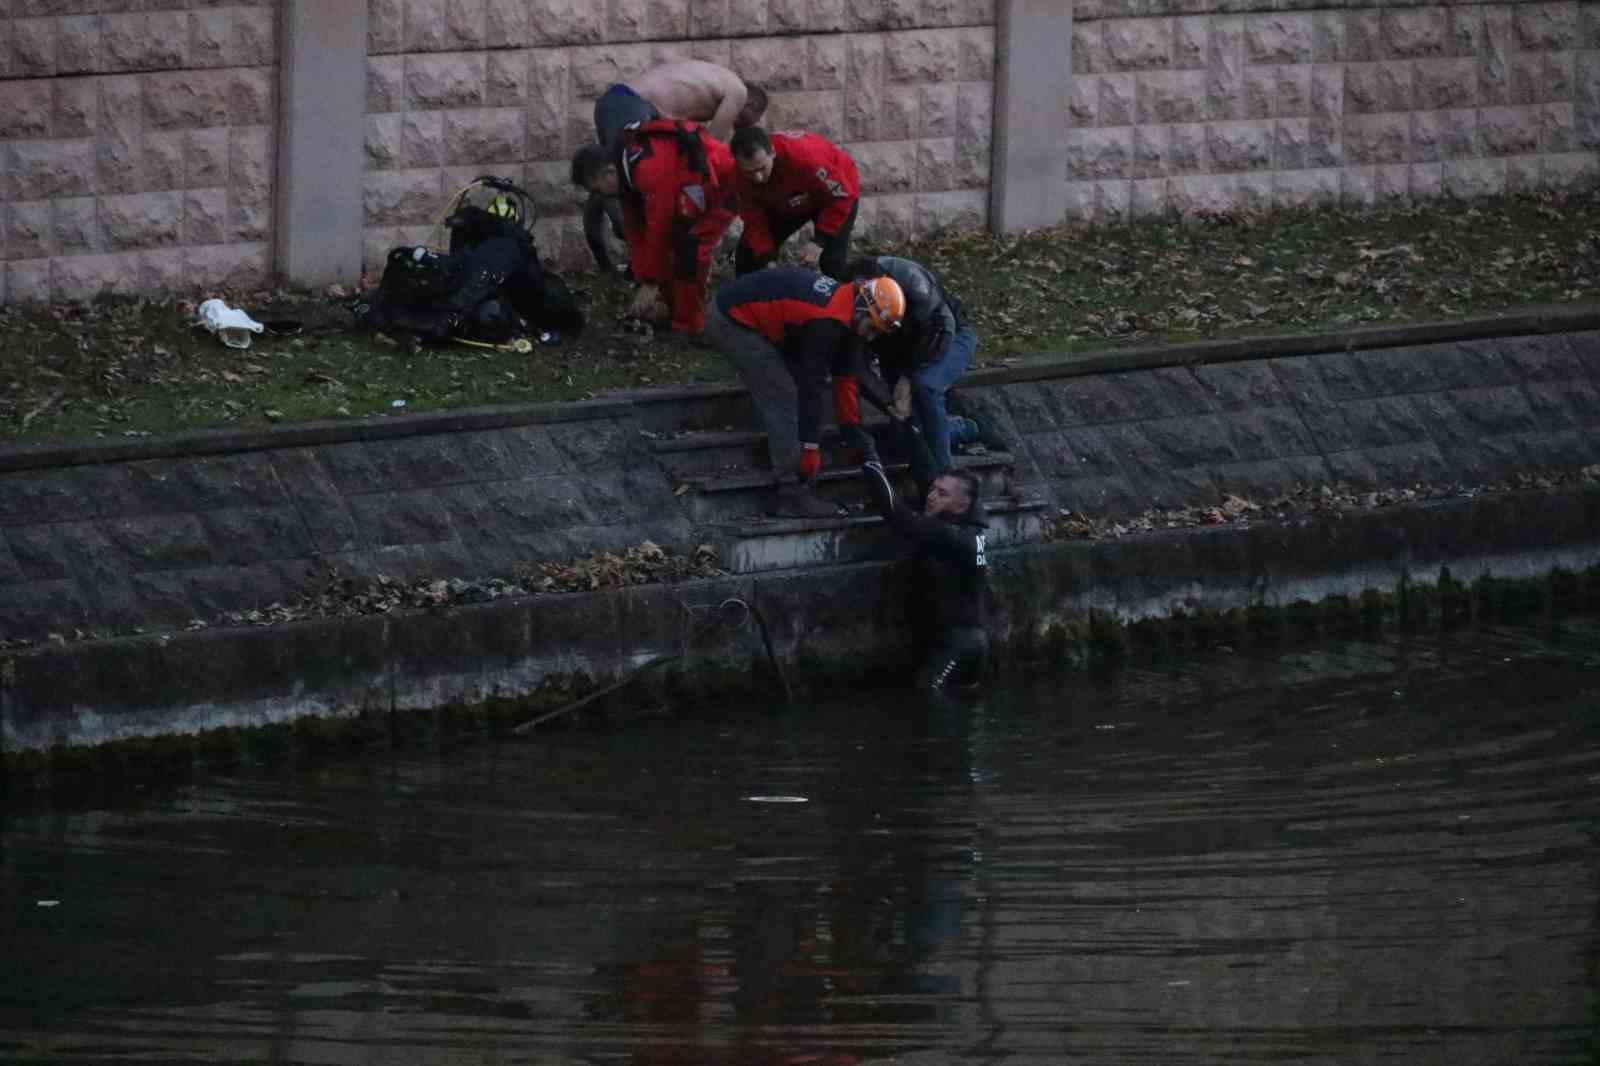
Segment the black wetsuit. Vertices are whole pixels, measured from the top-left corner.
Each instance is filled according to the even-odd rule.
[[[887,480],[864,468],[867,484],[876,506],[897,533],[914,544],[915,589],[920,602],[914,605],[913,618],[923,619],[929,629],[922,635],[928,648],[916,677],[917,687],[934,691],[980,681],[986,667],[988,649],[987,612],[989,594],[985,514],[981,500],[974,498],[967,512],[954,518],[930,517],[894,499]],[[906,430],[912,453],[912,471],[923,499],[938,474],[918,433]]]

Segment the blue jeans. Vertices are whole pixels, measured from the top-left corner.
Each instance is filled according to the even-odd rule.
[[[657,109],[627,85],[618,82],[609,87],[603,95],[596,100],[594,107],[594,122],[598,142],[609,147],[614,145],[622,129],[633,122],[642,122],[658,117]]]
[[[948,415],[946,394],[970,365],[978,343],[975,332],[970,325],[962,325],[951,340],[942,356],[936,361],[919,368],[910,375],[914,418],[921,429],[937,469],[942,471],[951,465],[951,447],[955,444],[967,443],[977,438],[977,425],[969,419]]]

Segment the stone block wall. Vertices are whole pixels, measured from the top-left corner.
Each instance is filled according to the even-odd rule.
[[[118,293],[265,280],[270,270],[277,48],[275,0],[146,0],[13,0],[0,8],[0,303],[87,298],[105,290]]]
[[[1067,199],[1069,218],[1100,222],[1172,211],[1188,214],[1321,203],[1360,206],[1449,195],[1462,197],[1572,186],[1600,178],[1600,4],[1566,0],[1518,3],[1352,4],[1223,0],[1199,4],[1174,0],[1079,0],[1074,12]]]
[[[425,240],[451,192],[485,171],[521,180],[540,201],[540,249],[559,266],[586,265],[567,160],[591,134],[591,103],[607,86],[668,58],[695,56],[723,63],[772,91],[768,126],[810,128],[842,142],[860,163],[865,191],[857,232],[892,239],[990,221],[990,186],[1038,201],[1028,215],[996,208],[999,226],[1036,225],[1319,203],[1351,205],[1575,186],[1600,176],[1600,4],[1583,0],[1399,3],[1388,0],[1079,0],[1063,6],[1008,0],[325,0],[324,17],[358,19],[336,69],[365,70],[365,129],[344,141],[324,136],[300,173],[364,173],[308,214],[324,260],[377,264],[388,247]],[[280,40],[286,0],[0,0],[0,303],[260,282],[292,260],[273,242],[282,65],[309,42]],[[1016,59],[1016,35],[1059,43]],[[281,194],[297,205],[317,183],[286,183]],[[352,112],[362,109],[356,83],[341,92]],[[997,114],[997,72],[1011,89]]]
[[[716,61],[769,88],[768,127],[813,129],[843,144],[859,162],[865,191],[856,232],[901,237],[951,224],[984,225],[987,215],[993,95],[995,0],[613,0],[369,0],[369,35],[365,261],[373,267],[391,245],[424,241],[448,195],[479,174],[491,172],[523,181],[538,200],[542,216],[538,236],[542,254],[562,265],[587,263],[577,216],[581,196],[568,180],[570,154],[593,136],[592,101],[610,85],[674,57]]]

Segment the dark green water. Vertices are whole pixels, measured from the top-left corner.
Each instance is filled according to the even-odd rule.
[[[1250,657],[1216,653],[1163,668],[1041,680],[945,713],[892,694],[798,709],[756,706],[673,721],[597,722],[446,752],[369,754],[311,765],[291,759],[97,806],[11,812],[0,826],[0,1060],[149,1062],[773,1064],[828,1063],[1595,1063],[1600,1007],[1600,623],[1553,629],[1504,629]]]

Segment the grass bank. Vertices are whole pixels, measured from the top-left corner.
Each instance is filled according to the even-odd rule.
[[[908,255],[930,265],[964,303],[980,334],[979,364],[994,365],[1141,344],[1480,316],[1536,305],[1600,301],[1600,190],[1578,194],[1508,197],[1474,203],[1444,202],[1366,212],[1316,209],[1193,221],[1159,220],[1112,227],[1061,227],[1015,236],[955,232],[895,247],[858,242],[857,251]],[[42,308],[0,307],[0,442],[144,435],[200,427],[259,427],[278,421],[361,417],[479,405],[576,399],[619,388],[733,379],[720,355],[672,337],[641,337],[620,326],[628,289],[597,274],[568,275],[591,320],[583,336],[526,355],[461,346],[419,351],[351,330],[343,291],[218,293],[259,319],[298,318],[306,328],[297,336],[262,336],[246,351],[229,350],[193,326],[196,299],[121,300]]]

